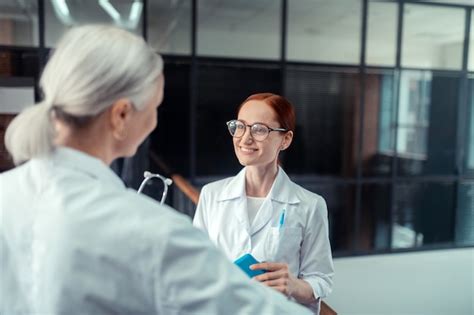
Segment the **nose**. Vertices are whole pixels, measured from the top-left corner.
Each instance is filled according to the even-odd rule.
[[[246,126],[244,134],[241,139],[244,143],[251,143],[253,140],[253,138],[250,131],[250,127],[248,126]]]

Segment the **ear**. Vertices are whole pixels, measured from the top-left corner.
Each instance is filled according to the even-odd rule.
[[[127,135],[127,123],[131,117],[133,111],[133,107],[131,103],[128,99],[119,99],[109,108],[110,114],[110,124],[112,131],[112,135],[118,140],[124,140]]]
[[[293,137],[293,131],[289,131],[285,133],[281,147],[281,151],[285,150],[291,145]]]

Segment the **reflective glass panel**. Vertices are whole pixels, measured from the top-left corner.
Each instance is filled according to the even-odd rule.
[[[469,90],[469,101],[467,105],[467,120],[465,148],[466,148],[465,153],[465,169],[466,173],[470,174],[474,174],[474,78],[470,78],[468,82]]]
[[[191,1],[152,0],[148,2],[148,43],[160,53],[177,54],[191,54]]]
[[[464,34],[465,11],[461,8],[457,8],[442,6],[434,6],[410,4],[406,4],[404,8],[403,42],[402,45],[402,66],[409,67],[439,69],[461,69]]]
[[[358,240],[358,248],[363,251],[390,249],[389,239],[390,233],[391,191],[391,184],[377,183],[373,184],[362,184],[362,192],[360,212],[360,222]]]
[[[290,0],[288,3],[288,26],[287,49],[287,59],[294,61],[305,61],[327,63],[350,64],[358,64],[360,60],[360,44],[361,16],[362,4],[360,0],[346,0],[342,1],[326,0]]]
[[[289,100],[295,107],[297,124],[292,145],[282,158],[282,162],[291,174],[312,174],[320,177],[325,176],[329,178],[351,177],[355,176],[357,160],[358,136],[358,105],[359,100],[357,90],[359,83],[357,69],[332,69],[310,66],[287,66],[286,93]]]
[[[158,112],[158,125],[150,136],[150,150],[153,156],[150,162],[159,171],[163,172],[166,167],[176,173],[186,177],[189,177],[190,157],[190,94],[189,83],[190,67],[189,63],[165,58],[165,70],[166,79],[163,102],[160,106]]]
[[[463,245],[474,245],[474,181],[467,181],[461,183],[458,189],[458,201],[457,205],[458,207],[456,217],[456,244]]]
[[[459,98],[459,80],[457,76],[443,73],[427,71],[403,71],[401,75],[399,100],[397,117],[398,121],[396,146],[397,152],[398,173],[402,175],[437,174],[454,174],[455,168],[455,159],[457,124],[457,113]]]
[[[39,58],[37,50],[27,49],[17,49],[13,50],[7,49],[0,49],[0,76],[9,77],[29,77],[37,79],[39,76]]]
[[[455,232],[454,227],[455,192],[453,183],[442,183],[430,182],[420,183],[408,182],[395,185],[395,206],[393,215],[392,238],[392,248],[402,248],[417,247],[428,245],[452,243],[454,239]]]
[[[143,0],[112,0],[92,1],[70,0],[66,1],[60,0],[50,0],[45,2],[45,42],[47,47],[54,47],[61,36],[72,26],[95,23],[104,24],[111,24],[125,29],[141,36],[143,25],[142,21],[143,9]]]
[[[20,1],[10,0],[0,0],[0,45],[23,46],[39,46],[38,15],[38,8],[36,0],[24,0]]]
[[[367,37],[366,58],[366,63],[369,65],[374,65],[395,66],[397,24],[397,17],[398,7],[397,3],[377,0],[370,0],[368,8]]]
[[[278,59],[280,55],[280,30],[281,10],[280,1],[266,0],[255,0],[251,1],[241,0],[200,0],[198,3],[198,30],[197,51],[199,55],[210,56],[237,57],[267,59]]]
[[[370,70],[366,75],[365,87],[366,85],[364,109],[363,112],[364,117],[362,151],[362,167],[364,176],[390,176],[392,169],[392,164],[394,153],[395,127],[396,109],[394,96],[396,91],[395,86],[396,82],[393,71],[389,70]]]
[[[468,55],[468,70],[470,71],[474,71],[474,10],[472,10],[471,13],[471,22],[470,35],[470,39]]]

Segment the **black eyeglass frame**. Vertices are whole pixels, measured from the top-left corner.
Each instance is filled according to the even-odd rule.
[[[240,136],[236,136],[231,133],[230,128],[230,124],[233,122],[239,122],[243,124],[245,126],[250,128],[250,134],[255,141],[263,141],[267,139],[271,131],[287,132],[288,130],[289,129],[281,128],[272,128],[263,123],[255,123],[251,125],[247,124],[242,121],[237,119],[232,119],[234,120],[227,121],[226,124],[230,133],[232,137],[237,138],[241,138],[245,134],[245,130],[244,133]],[[260,125],[266,127],[268,131],[267,134],[264,139],[258,140],[255,137],[252,133],[252,127],[256,125]]]

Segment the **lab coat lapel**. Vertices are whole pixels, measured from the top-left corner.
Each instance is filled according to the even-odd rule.
[[[244,196],[232,201],[232,208],[234,216],[229,217],[230,220],[235,220],[235,223],[229,224],[231,231],[229,231],[231,234],[230,238],[232,239],[232,248],[230,249],[233,254],[233,258],[237,258],[251,251],[251,238],[250,229],[247,210],[247,204],[246,197]]]
[[[254,220],[250,227],[250,235],[252,236],[258,232],[271,220],[273,212],[273,206],[271,198],[267,197],[265,199]]]
[[[234,220],[242,227],[244,228],[246,233],[250,232],[249,231],[249,223],[247,209],[247,205],[245,187],[245,168],[243,168],[233,179],[229,181],[218,198],[218,201],[224,203],[225,206],[232,211],[231,217],[228,219]]]
[[[281,167],[279,167],[279,171],[276,178],[269,195],[272,200],[284,204],[295,204],[300,202],[299,198],[296,194],[295,185]]]
[[[281,211],[289,204],[296,204],[300,202],[299,198],[294,193],[293,186],[294,184],[280,166],[279,168],[277,176],[267,197],[259,210],[255,219],[250,228],[250,234],[253,235],[259,231],[269,223],[273,217],[274,218],[278,219]]]

